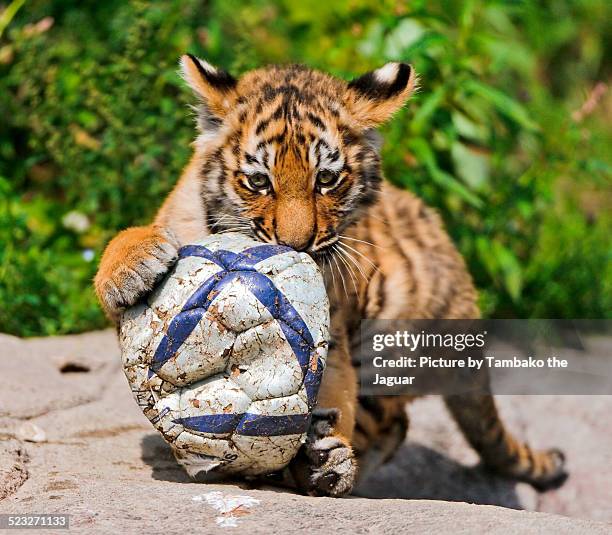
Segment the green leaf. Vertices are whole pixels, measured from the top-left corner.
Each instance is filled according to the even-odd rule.
[[[464,186],[453,176],[439,168],[434,153],[425,140],[421,138],[414,138],[409,141],[408,145],[418,159],[427,170],[434,181],[439,185],[451,192],[455,193],[465,201],[473,206],[480,209],[483,205],[481,200]]]
[[[451,114],[452,121],[458,133],[465,138],[481,143],[485,143],[489,137],[489,128],[484,124],[475,122],[469,118],[463,113],[458,110],[454,110]]]
[[[365,34],[365,36],[357,45],[358,50],[365,57],[374,57],[380,49],[383,42],[384,32],[384,26],[380,21],[376,21],[371,24]]]
[[[452,144],[451,153],[455,169],[455,173],[467,184],[474,190],[480,190],[488,183],[490,168],[489,156],[487,153],[471,148],[460,142],[456,142]]]
[[[476,80],[471,79],[464,82],[464,89],[477,95],[491,103],[503,114],[520,125],[529,130],[538,131],[539,127],[530,117],[526,109],[519,103],[501,91]]]
[[[522,269],[518,260],[512,251],[497,241],[493,243],[493,251],[501,270],[504,285],[513,301],[517,302],[521,294],[523,284]]]
[[[387,58],[394,59],[400,58],[404,50],[419,40],[424,35],[425,31],[421,23],[414,19],[408,18],[403,18],[394,30],[392,30],[385,40],[385,44],[384,53]]]
[[[484,236],[478,236],[476,239],[476,250],[479,258],[485,269],[493,280],[504,287],[513,301],[517,302],[520,298],[523,287],[523,270],[515,254],[508,248],[498,241],[494,241]]]
[[[493,280],[496,280],[499,269],[494,255],[492,251],[492,243],[486,236],[477,236],[475,243],[478,257],[487,272]]]
[[[411,122],[410,129],[417,134],[423,132],[425,126],[429,121],[434,112],[439,108],[446,94],[446,86],[440,85],[421,102]]]

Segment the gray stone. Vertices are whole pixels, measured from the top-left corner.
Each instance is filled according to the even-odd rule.
[[[28,477],[28,473],[26,465],[28,457],[24,447],[21,443],[13,439],[0,441],[0,501],[14,493],[18,490]]]
[[[183,533],[187,530],[208,533],[219,532],[218,522],[233,522],[249,533],[340,533],[428,532],[443,533],[612,533],[612,472],[610,415],[612,398],[595,396],[507,396],[500,399],[501,411],[515,432],[540,447],[559,446],[568,454],[570,477],[562,488],[539,495],[531,487],[497,478],[479,469],[477,456],[470,450],[438,398],[420,399],[409,408],[412,421],[409,439],[395,458],[356,490],[359,496],[340,499],[304,497],[275,487],[256,488],[243,481],[204,485],[191,482],[175,461],[169,448],[138,409],[123,374],[113,330],[77,336],[23,341],[0,335],[0,347],[4,348],[0,364],[0,513],[70,513],[73,533],[146,532]],[[25,442],[17,439],[19,427],[28,422],[46,431],[46,442]],[[226,513],[211,504],[239,495],[255,499]]]

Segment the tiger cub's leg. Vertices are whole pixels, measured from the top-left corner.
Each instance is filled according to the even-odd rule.
[[[353,444],[359,467],[358,477],[361,481],[392,457],[406,438],[409,425],[409,420],[405,405],[413,398],[405,396],[369,396],[359,395]]]
[[[534,450],[527,444],[520,442],[507,431],[498,414],[494,399],[491,395],[468,394],[444,397],[446,404],[471,446],[479,453],[484,464],[501,475],[527,482],[541,491],[559,486],[568,477],[564,467],[564,454],[557,449],[541,450]]]
[[[351,442],[354,434],[357,387],[357,377],[349,356],[347,339],[343,326],[335,329],[332,317],[332,338],[316,407],[314,411],[306,442],[290,466],[291,472],[298,487],[312,495],[340,496],[351,491],[355,480],[357,465]]]

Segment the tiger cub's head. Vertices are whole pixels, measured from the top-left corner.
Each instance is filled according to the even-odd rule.
[[[348,83],[324,73],[301,66],[269,67],[249,72],[238,79],[191,55],[181,58],[181,69],[184,78],[200,99],[198,110],[199,135],[195,143],[203,184],[203,197],[210,232],[235,230],[252,235],[265,242],[284,244],[317,255],[333,245],[342,233],[376,198],[381,179],[379,144],[375,129],[401,107],[414,88],[415,76],[411,66],[401,63],[389,63]]]

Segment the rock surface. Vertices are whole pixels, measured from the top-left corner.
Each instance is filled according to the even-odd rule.
[[[122,372],[113,330],[66,337],[26,341],[0,334],[0,513],[70,513],[71,530],[105,533],[113,531],[181,533],[188,529],[204,533],[218,532],[220,526],[237,526],[253,533],[287,532],[335,533],[430,532],[443,533],[508,532],[612,533],[612,430],[610,423],[612,396],[506,396],[499,399],[503,415],[516,434],[541,447],[560,446],[567,453],[570,477],[561,489],[538,495],[531,487],[499,479],[479,469],[476,459],[437,397],[419,400],[410,407],[411,426],[409,439],[395,458],[356,490],[356,496],[345,499],[308,498],[277,488],[254,489],[242,481],[218,486],[191,483],[134,402]]]

